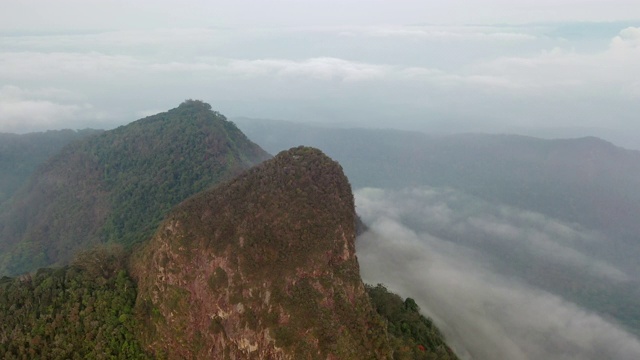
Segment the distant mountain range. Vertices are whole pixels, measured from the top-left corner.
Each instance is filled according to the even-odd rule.
[[[413,215],[402,219],[409,227],[475,250],[492,260],[495,268],[614,320],[640,335],[640,302],[639,285],[640,226],[635,217],[640,211],[640,154],[593,137],[548,140],[516,135],[467,134],[442,136],[392,130],[327,128],[272,120],[236,119],[230,121],[203,102],[187,100],[178,107],[110,131],[88,130],[0,136],[0,167],[0,275],[21,275],[0,282],[0,346],[0,354],[61,354],[109,354],[126,358],[200,358],[208,356],[246,358],[456,358],[431,321],[420,314],[416,301],[389,293],[384,286],[365,286],[360,278],[354,243],[357,228],[363,228],[355,214],[351,186],[399,190],[424,187],[459,190],[460,204],[474,198],[486,204],[502,205],[555,219],[598,241],[571,240],[570,250],[585,258],[601,259],[631,276],[608,283],[581,269],[522,249],[520,243],[500,243],[491,232],[475,232],[472,238]],[[104,330],[115,336],[106,341],[99,336]],[[100,330],[85,332],[74,323]],[[36,269],[57,264],[53,269]]]

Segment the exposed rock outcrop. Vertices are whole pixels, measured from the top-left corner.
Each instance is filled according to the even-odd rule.
[[[390,352],[384,325],[373,310],[360,277],[355,251],[355,211],[351,188],[339,165],[316,149],[300,147],[282,153],[230,181],[186,201],[172,211],[150,242],[133,256],[132,267],[139,289],[136,308],[142,323],[143,340],[149,350],[172,359],[195,358],[238,359],[356,359],[387,358]]]

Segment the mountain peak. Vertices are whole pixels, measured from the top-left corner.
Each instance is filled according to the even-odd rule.
[[[178,106],[178,109],[183,109],[206,110],[210,110],[212,109],[211,105],[201,100],[198,100],[188,99],[184,101]]]
[[[172,358],[223,358],[227,353],[232,358],[347,358],[354,352],[359,352],[359,358],[379,358],[388,351],[384,327],[377,319],[365,292],[355,254],[355,212],[351,188],[339,165],[316,148],[300,147],[285,151],[240,175],[232,180],[186,201],[172,212],[146,247],[134,256],[134,275],[139,281],[138,308],[143,312],[155,313],[153,320],[145,324],[149,348],[164,351]]]
[[[72,258],[73,253],[87,246],[106,242],[130,245],[148,239],[171,208],[187,198],[219,182],[229,179],[270,156],[246,137],[235,125],[202,101],[187,100],[177,108],[147,117],[68,146],[41,166],[17,196],[20,200],[0,211],[0,274],[16,274],[57,263],[64,263]]]

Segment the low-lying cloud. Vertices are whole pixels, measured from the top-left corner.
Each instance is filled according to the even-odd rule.
[[[91,118],[97,122],[101,116],[90,104],[83,102],[81,96],[61,89],[53,88],[25,89],[13,86],[2,86],[0,90],[0,117],[2,125],[0,131],[14,132],[37,131],[50,128],[59,128],[58,121],[64,121],[69,128],[83,128],[82,123],[84,119]]]
[[[518,267],[551,265],[571,270],[587,270],[592,281],[622,281],[628,277],[624,272],[582,250],[583,246],[600,241],[597,235],[538,214],[486,203],[450,189],[419,188],[400,191],[363,189],[356,192],[357,211],[371,230],[360,236],[356,245],[364,281],[371,283],[382,283],[405,296],[413,297],[427,314],[434,318],[462,358],[473,359],[640,359],[640,343],[638,339],[614,323],[565,299],[552,291],[530,284],[522,273],[510,271]],[[510,264],[508,256],[501,258],[495,256],[512,252],[528,253],[526,263]],[[599,265],[590,267],[589,261]]]

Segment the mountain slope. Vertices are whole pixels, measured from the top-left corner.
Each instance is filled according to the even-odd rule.
[[[83,141],[71,144],[40,167],[28,183],[14,198],[13,202],[0,213],[0,274],[16,274],[52,264],[67,262],[77,250],[93,244],[108,242],[130,245],[149,237],[165,214],[175,205],[186,198],[218,182],[232,177],[247,168],[268,158],[268,154],[250,141],[230,122],[206,104],[199,101],[188,100],[175,109],[142,119]]]
[[[13,195],[35,170],[41,164],[67,144],[71,142],[82,138],[100,133],[100,130],[95,130],[87,129],[78,131],[68,130],[54,130],[40,133],[18,134],[0,133],[0,205],[12,197]]]
[[[136,296],[136,286],[125,270],[125,253],[115,249],[99,248],[83,254],[72,265],[54,269],[40,269],[35,274],[12,278],[3,277],[0,281],[0,358],[7,359],[147,359],[134,332],[136,325],[132,312]]]
[[[315,149],[300,147],[281,153],[273,159],[246,172],[230,182],[195,197],[178,206],[164,222],[152,240],[135,257],[133,268],[139,287],[137,309],[149,321],[145,324],[146,344],[158,354],[165,354],[170,358],[201,358],[346,359],[385,358],[390,352],[382,322],[375,314],[365,292],[355,254],[355,212],[350,186],[339,165]]]

